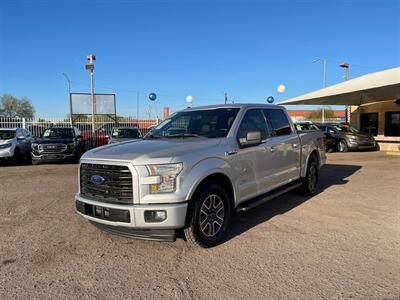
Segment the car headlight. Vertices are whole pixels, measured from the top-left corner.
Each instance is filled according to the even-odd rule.
[[[37,149],[38,145],[37,143],[32,143],[31,146],[32,149]]]
[[[12,143],[5,143],[7,144],[0,145],[0,149],[4,149],[9,148],[12,146]]]
[[[183,163],[177,163],[173,164],[148,165],[147,164],[147,168],[151,176],[161,176],[161,182],[157,184],[150,184],[150,194],[168,193],[173,193],[176,189],[176,179],[180,172],[182,171],[183,167]]]

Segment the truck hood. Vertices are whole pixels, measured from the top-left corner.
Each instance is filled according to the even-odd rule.
[[[177,158],[184,156],[188,154],[192,155],[196,152],[200,154],[205,150],[216,146],[221,142],[220,138],[209,139],[205,138],[181,138],[183,139],[143,140],[132,141],[109,145],[93,149],[87,152],[83,155],[82,159],[105,160],[118,160],[131,161],[133,164],[140,165],[152,163],[168,163],[176,161]]]

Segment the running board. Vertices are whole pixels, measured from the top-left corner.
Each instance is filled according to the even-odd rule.
[[[296,182],[290,183],[265,194],[252,199],[240,204],[236,209],[237,212],[240,212],[247,211],[253,208],[269,201],[300,186],[302,185],[302,182],[298,181],[294,181]]]

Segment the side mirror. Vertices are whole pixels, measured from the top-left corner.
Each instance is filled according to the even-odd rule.
[[[258,130],[254,131],[248,131],[245,138],[239,138],[239,145],[242,147],[247,147],[257,145],[261,143],[262,142],[261,135],[261,131]]]

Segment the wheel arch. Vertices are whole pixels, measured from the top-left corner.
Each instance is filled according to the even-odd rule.
[[[193,195],[205,184],[208,182],[215,182],[219,184],[227,192],[231,206],[233,209],[235,206],[236,200],[236,195],[234,187],[231,180],[228,175],[220,170],[216,170],[216,171],[209,174],[208,174],[196,182],[196,183],[192,188],[187,197],[187,201],[188,200],[192,199]]]

